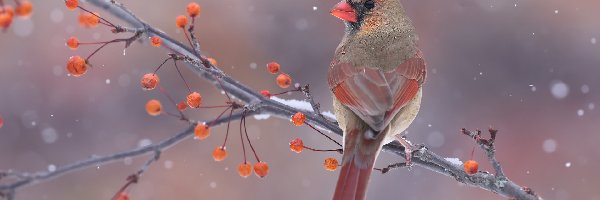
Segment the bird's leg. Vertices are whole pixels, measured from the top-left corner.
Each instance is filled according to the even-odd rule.
[[[396,135],[396,140],[404,147],[406,164],[409,168],[412,166],[412,162],[411,160],[412,156],[413,146],[411,142],[407,140],[404,136]]]

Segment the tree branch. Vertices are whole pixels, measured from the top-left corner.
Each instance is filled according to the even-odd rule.
[[[113,0],[87,0],[91,3],[129,24],[133,28],[123,28],[123,30],[132,30],[141,31],[148,36],[157,36],[161,38],[164,46],[179,55],[184,57],[183,61],[187,63],[191,70],[200,77],[210,82],[250,106],[246,108],[251,110],[246,115],[263,114],[269,114],[286,120],[295,113],[301,111],[306,114],[307,120],[306,122],[325,130],[341,136],[342,132],[332,119],[327,119],[320,113],[313,111],[318,111],[318,106],[309,94],[306,96],[313,108],[309,110],[293,107],[264,97],[259,93],[254,91],[223,73],[220,69],[201,58],[197,56],[194,50],[175,40],[159,30],[149,25],[137,17],[121,4]],[[454,178],[458,181],[470,186],[478,187],[512,199],[527,200],[541,199],[528,188],[520,186],[508,179],[495,164],[497,176],[486,172],[479,172],[473,175],[466,174],[462,169],[462,165],[443,158],[422,145],[413,153],[412,158],[414,165]],[[167,149],[191,135],[195,124],[191,124],[186,130],[155,144],[106,156],[87,159],[62,167],[52,172],[36,172],[8,185],[0,185],[0,193],[9,198],[14,197],[14,191],[18,188],[42,182],[70,172],[92,166],[103,165],[128,157],[133,157]],[[390,152],[404,158],[404,149],[397,141],[383,147],[384,151]],[[216,125],[229,121],[226,117],[217,121]],[[241,117],[239,113],[233,116],[230,120],[236,120]],[[499,165],[494,156],[489,159]],[[197,53],[202,54],[197,47]]]

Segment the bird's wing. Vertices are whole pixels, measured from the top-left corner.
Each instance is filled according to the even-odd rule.
[[[330,88],[336,97],[341,103],[349,108],[371,127],[375,130],[380,131],[386,127],[401,108],[402,108],[416,95],[425,79],[426,70],[424,61],[420,52],[392,70],[384,71],[368,66],[354,66],[349,63],[332,63],[328,76],[328,81]]]

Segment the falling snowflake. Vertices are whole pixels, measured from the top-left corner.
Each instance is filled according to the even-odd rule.
[[[548,153],[552,153],[556,151],[557,147],[557,143],[556,140],[552,139],[546,139],[543,143],[542,147],[544,151],[544,152]]]
[[[569,88],[567,84],[561,81],[553,81],[551,84],[551,92],[553,96],[557,99],[563,99],[568,96],[569,92]]]

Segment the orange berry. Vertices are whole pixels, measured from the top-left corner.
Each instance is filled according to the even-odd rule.
[[[3,7],[5,8],[0,8],[0,12],[4,12],[8,13],[11,17],[14,16],[14,10],[11,6],[7,5],[5,6]]]
[[[125,192],[123,192],[119,193],[119,194],[115,200],[131,200],[130,196]]]
[[[238,167],[238,172],[240,176],[245,178],[249,177],[252,173],[252,165],[249,163],[245,163],[247,162],[240,164]]]
[[[82,27],[87,28],[93,28],[97,26],[99,24],[100,20],[96,15],[99,15],[96,13],[92,14],[87,12],[82,12],[79,17],[79,22]]]
[[[215,161],[223,161],[227,157],[227,153],[225,147],[218,147],[213,151],[212,156]]]
[[[158,75],[154,73],[148,73],[144,75],[141,80],[141,85],[143,89],[148,90],[152,90],[156,88],[160,81],[160,79]]]
[[[182,100],[181,102],[177,104],[177,109],[180,111],[184,111],[187,107],[187,106]]]
[[[284,89],[289,87],[291,85],[292,81],[291,77],[288,75],[284,73],[282,73],[277,76],[276,81],[279,87],[284,88]]]
[[[280,64],[279,64],[276,62],[271,62],[267,64],[267,69],[270,73],[275,74],[279,72],[280,70]]]
[[[88,67],[87,63],[84,59],[79,56],[71,56],[68,61],[67,66],[66,65],[67,70],[72,76],[77,77],[84,75],[86,72]]]
[[[180,15],[176,17],[176,26],[179,28],[185,28],[186,24],[187,26],[188,21],[187,17],[183,15]]]
[[[161,101],[159,101],[155,99],[151,99],[153,100],[149,100],[146,104],[146,111],[149,115],[153,116],[157,116],[161,114],[162,110],[162,106],[160,102]]]
[[[338,160],[334,158],[327,158],[326,160],[325,158],[324,165],[325,169],[329,171],[335,171],[337,168],[339,164]]]
[[[303,142],[300,138],[293,139],[295,140],[290,141],[289,146],[290,144],[290,150],[297,153],[301,153],[303,151],[304,147]]]
[[[2,128],[4,123],[2,116],[0,116],[0,128]]]
[[[75,37],[73,36],[68,39],[66,44],[70,49],[75,50],[78,48],[79,44],[80,44],[78,39]]]
[[[216,66],[218,63],[216,59],[212,58],[207,58],[207,60],[212,64],[210,65]]]
[[[187,11],[188,15],[192,17],[196,17],[200,13],[201,9],[200,5],[194,2],[192,2],[187,5]]]
[[[254,170],[256,175],[261,178],[265,177],[268,174],[269,168],[268,164],[266,162],[260,161],[254,165]]]
[[[298,112],[292,116],[291,120],[294,125],[299,126],[303,125],[306,119],[306,118],[305,114],[301,113],[302,112]]]
[[[476,161],[472,160],[469,160],[464,163],[464,169],[466,173],[470,175],[475,174],[478,172],[478,163]]]
[[[27,17],[31,15],[33,7],[32,3],[29,3],[31,2],[25,0],[20,2],[15,9],[15,12],[17,16],[23,17]]]
[[[270,91],[266,90],[262,90],[261,92],[260,90],[261,95],[266,98],[270,98],[271,96],[271,95]]]
[[[78,0],[66,0],[65,2],[66,6],[69,10],[73,10],[77,9],[78,5]]]
[[[13,19],[13,15],[12,8],[11,8],[7,6],[4,9],[4,11],[0,12],[0,27],[5,29],[9,27],[11,24]],[[2,9],[1,7],[0,9]]]
[[[190,108],[199,108],[202,102],[202,96],[197,92],[193,92],[187,96],[187,103]]]
[[[208,138],[210,134],[208,125],[203,124],[197,124],[194,130],[195,139],[196,138],[202,140]]]
[[[150,39],[151,45],[155,47],[160,47],[162,42],[160,37],[156,36],[152,36]]]

